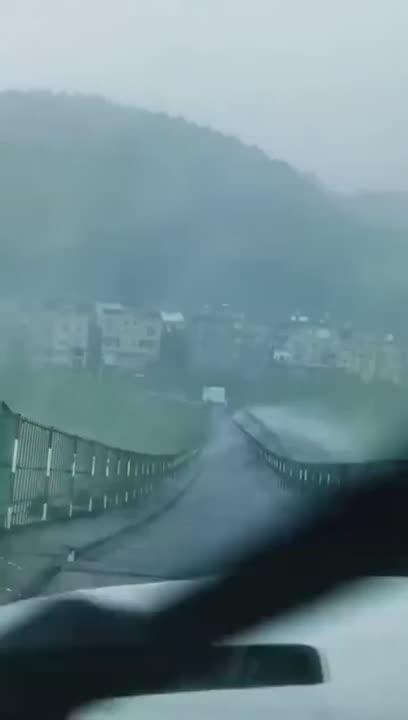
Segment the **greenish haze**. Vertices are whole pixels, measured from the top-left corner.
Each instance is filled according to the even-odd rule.
[[[364,383],[356,376],[348,375],[340,370],[336,370],[296,373],[276,365],[266,373],[263,378],[254,383],[244,385],[237,383],[230,388],[230,399],[235,408],[253,405],[262,405],[285,406],[299,411],[299,416],[307,423],[308,414],[311,418],[320,417],[330,428],[343,427],[357,444],[368,450],[371,458],[400,457],[408,458],[408,389],[383,382]]]
[[[39,92],[23,93],[0,93],[0,283],[3,291],[25,293],[27,297],[55,294],[76,298],[150,302],[191,309],[207,302],[227,302],[236,307],[270,319],[299,308],[308,313],[332,312],[334,316],[394,330],[396,325],[406,328],[401,310],[408,300],[406,278],[407,232],[368,226],[339,198],[282,161],[271,159],[262,151],[217,132],[164,115],[118,106],[97,98]]]
[[[206,410],[201,404],[149,392],[135,381],[127,377],[94,375],[86,371],[81,372],[62,369],[31,371],[26,368],[8,366],[0,373],[0,397],[6,401],[13,410],[41,423],[76,435],[95,440],[115,447],[148,453],[173,453],[196,446],[202,441],[206,423]]]
[[[395,192],[390,191],[386,192],[363,192],[352,195],[345,198],[348,209],[355,213],[355,215],[371,226],[379,228],[388,229],[392,228],[399,231],[408,231],[408,191],[403,191]]]

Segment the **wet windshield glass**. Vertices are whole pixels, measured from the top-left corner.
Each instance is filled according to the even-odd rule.
[[[68,591],[173,579],[188,579],[218,571],[225,551],[266,522],[285,527],[300,502],[314,501],[332,488],[353,482],[366,463],[405,457],[404,435],[408,413],[406,302],[407,298],[408,170],[405,80],[408,7],[403,0],[332,4],[321,1],[223,0],[187,3],[181,0],[24,2],[3,2],[0,35],[0,522],[0,603]]]

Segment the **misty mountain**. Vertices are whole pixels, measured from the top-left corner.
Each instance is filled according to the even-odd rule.
[[[193,308],[204,302],[226,302],[269,317],[298,308],[308,312],[329,311],[343,318],[371,317],[376,323],[381,312],[386,322],[408,298],[402,262],[406,259],[405,235],[372,226],[314,181],[283,162],[269,158],[265,153],[234,138],[177,118],[117,105],[99,98],[41,92],[0,94],[0,280],[3,291],[38,295],[57,294],[68,297],[118,299],[127,302],[156,302]]]
[[[366,192],[354,194],[346,199],[347,207],[356,217],[372,227],[386,229],[391,229],[399,231],[408,231],[408,191],[387,191],[385,192]]]

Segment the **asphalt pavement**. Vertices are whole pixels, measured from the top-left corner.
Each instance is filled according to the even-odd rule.
[[[282,523],[294,510],[295,499],[286,491],[280,489],[272,470],[257,457],[247,439],[226,414],[214,414],[209,441],[191,470],[191,483],[188,489],[172,507],[154,521],[101,543],[91,550],[83,553],[76,561],[66,564],[63,569],[42,591],[43,595],[80,589],[210,574],[217,571],[224,558],[236,544],[253,535],[265,522]]]

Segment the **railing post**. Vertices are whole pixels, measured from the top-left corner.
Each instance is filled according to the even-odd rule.
[[[72,518],[73,513],[73,509],[75,497],[75,485],[76,469],[77,461],[78,443],[78,439],[76,436],[74,439],[73,456],[71,474],[71,479],[70,500],[69,513],[69,517]]]
[[[9,497],[7,511],[5,521],[5,528],[10,530],[13,523],[13,511],[14,491],[19,452],[19,445],[21,432],[22,420],[21,415],[17,415],[16,418],[15,434],[13,442],[10,476]]]
[[[134,470],[132,478],[132,499],[135,500],[137,495],[137,480],[139,472],[138,460],[138,456],[136,455],[132,455],[134,464]]]
[[[49,431],[48,444],[47,456],[46,465],[45,480],[44,489],[44,498],[42,516],[42,522],[47,520],[48,507],[49,491],[51,472],[52,458],[52,451],[53,431],[52,427]]]
[[[106,457],[105,472],[105,479],[106,484],[108,484],[108,480],[110,473],[110,463],[109,450],[108,453]],[[105,487],[105,491],[103,501],[103,509],[106,510],[107,508],[107,503],[108,497],[107,499],[106,485]]]

